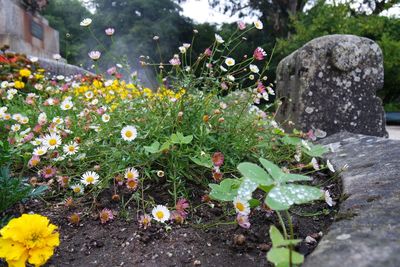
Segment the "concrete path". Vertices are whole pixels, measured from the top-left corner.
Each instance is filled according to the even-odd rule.
[[[339,133],[322,140],[322,144],[331,144],[335,152],[325,155],[337,169],[348,163],[349,169],[341,174],[343,185],[343,194],[346,198],[340,205],[339,213],[337,217],[342,219],[334,222],[313,253],[307,257],[303,267],[400,267],[400,141],[383,138],[346,133]]]
[[[389,134],[389,138],[392,139],[400,140],[400,126],[386,126],[386,130],[387,130]]]

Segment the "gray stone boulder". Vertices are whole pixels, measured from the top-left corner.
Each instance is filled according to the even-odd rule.
[[[276,115],[277,120],[283,123],[286,130],[299,129],[304,131],[315,130],[321,135],[330,135],[342,131],[378,136],[387,136],[384,114],[381,100],[376,96],[376,91],[383,87],[384,77],[382,52],[378,45],[372,40],[352,35],[328,35],[311,41],[282,60],[277,67],[277,83],[276,88],[277,98],[281,100],[282,104]],[[284,123],[291,121],[295,124]]]
[[[343,186],[343,201],[340,206],[336,219],[315,250],[306,259],[302,267],[400,267],[400,141],[377,137],[346,133],[338,133],[327,138],[323,139],[321,143],[333,148],[334,152],[325,155],[337,170],[348,164],[348,169],[340,174]]]

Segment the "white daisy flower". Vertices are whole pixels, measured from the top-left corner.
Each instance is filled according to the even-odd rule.
[[[41,156],[47,153],[47,147],[45,146],[40,146],[36,148],[35,148],[33,152],[33,155],[40,156]]]
[[[22,117],[22,115],[18,113],[12,115],[12,119],[16,121],[20,121]]]
[[[229,57],[225,59],[225,64],[230,67],[231,66],[235,65],[235,60],[232,58]]]
[[[69,110],[73,107],[73,103],[70,101],[63,101],[61,104],[61,109],[64,110]]]
[[[72,142],[69,144],[64,145],[63,150],[67,155],[73,155],[77,153],[79,149],[79,147],[77,143],[76,142]]]
[[[82,175],[81,180],[82,183],[87,186],[88,185],[93,185],[97,183],[99,179],[99,175],[95,172],[91,171],[87,171]]]
[[[320,170],[320,167],[318,162],[316,158],[314,156],[311,161],[311,163],[314,169],[316,170]]]
[[[99,51],[90,51],[88,54],[88,55],[91,59],[95,61],[99,59],[101,56],[101,52]]]
[[[259,69],[258,66],[254,65],[255,64],[250,64],[249,67],[251,72],[255,73],[259,73]]]
[[[57,124],[58,125],[62,124],[64,121],[61,117],[54,117],[52,121],[52,122]]]
[[[76,195],[77,194],[82,194],[84,193],[84,189],[82,185],[76,184],[75,185],[71,185],[70,187]]]
[[[42,144],[48,148],[49,149],[54,149],[61,145],[61,137],[55,133],[45,135],[42,139]]]
[[[87,99],[89,99],[93,98],[94,94],[92,91],[86,91],[88,92],[84,92],[86,93],[84,94]]]
[[[88,27],[92,22],[92,19],[88,18],[86,18],[80,22],[80,26],[84,27]]]
[[[137,136],[137,131],[135,127],[133,126],[125,126],[121,131],[121,135],[124,140],[127,141],[133,141]]]
[[[216,34],[215,35],[216,42],[221,44],[225,42],[224,41],[222,37],[220,35]]]
[[[35,146],[38,146],[42,144],[42,139],[40,138],[34,138],[36,139],[30,142],[30,143]]]
[[[254,22],[254,26],[258,29],[260,30],[263,29],[263,23],[259,20],[258,20]]]
[[[234,82],[235,81],[235,77],[232,75],[227,75],[228,80],[231,80],[229,81]]]
[[[324,193],[325,202],[331,207],[336,204],[333,200],[331,196],[330,197],[330,193],[327,189]]]
[[[53,56],[53,59],[58,60],[60,60],[62,58],[60,54],[53,54],[52,58]]]
[[[328,159],[326,163],[329,170],[334,173],[335,171],[334,167],[333,166],[329,160]]]
[[[170,217],[170,212],[166,206],[162,205],[157,205],[157,206],[153,208],[152,213],[154,219],[159,222],[163,222],[167,221]]]
[[[47,121],[47,117],[46,113],[43,112],[39,114],[38,119],[38,123],[42,125],[46,123]]]
[[[124,177],[128,179],[138,179],[139,175],[139,172],[134,168],[129,168],[125,170],[125,175]]]
[[[186,48],[183,46],[181,46],[180,45],[179,50],[182,54],[186,53]]]
[[[16,132],[20,130],[21,129],[21,125],[19,124],[15,124],[11,126],[11,130],[14,132]]]
[[[233,204],[237,213],[242,213],[240,214],[248,215],[250,212],[250,207],[248,202],[238,197],[235,197],[234,201],[233,199]]]
[[[29,118],[27,117],[21,117],[19,121],[21,124],[27,124],[29,122]]]
[[[102,121],[105,122],[109,122],[110,119],[110,115],[106,114],[103,114],[102,117]]]

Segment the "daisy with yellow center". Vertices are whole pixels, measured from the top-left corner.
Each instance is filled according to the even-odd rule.
[[[72,142],[69,144],[64,145],[63,150],[67,155],[72,155],[76,154],[79,148],[78,144],[76,142]]]
[[[94,94],[92,91],[86,91],[88,92],[84,92],[86,93],[84,94],[87,99],[89,99],[93,98]]]
[[[170,212],[166,206],[162,205],[157,205],[157,206],[153,208],[152,213],[154,220],[158,221],[159,222],[163,222],[167,221],[170,217]]]
[[[18,121],[22,124],[27,124],[29,122],[29,118],[27,117],[20,117],[22,118]]]
[[[42,139],[42,144],[48,148],[46,149],[54,149],[61,145],[61,137],[55,133],[45,135]]]
[[[263,29],[263,23],[259,20],[258,20],[254,22],[254,26],[258,29],[260,30]]]
[[[73,105],[74,104],[70,101],[65,101],[61,103],[61,109],[64,110],[68,110],[72,109]]]
[[[126,168],[125,174],[125,178],[128,179],[137,179],[139,176],[139,172],[134,168],[128,168],[127,170]]]
[[[110,116],[107,114],[103,114],[102,117],[102,121],[106,123],[107,122],[110,120]]]
[[[71,188],[74,194],[82,194],[84,193],[84,189],[82,185],[76,184],[75,185],[71,185]]]
[[[225,59],[225,64],[230,67],[231,66],[235,65],[235,60],[232,58],[229,57]]]
[[[138,183],[138,179],[132,178],[128,179],[127,178],[126,184],[127,188],[131,190],[136,190],[138,186],[139,182]]]
[[[52,122],[57,124],[58,125],[62,124],[64,121],[61,117],[54,117],[52,121]]]
[[[82,176],[81,181],[84,185],[88,186],[89,185],[93,185],[97,183],[99,179],[99,175],[95,172],[91,171],[86,171]]]
[[[121,131],[121,135],[124,140],[127,141],[133,141],[137,136],[137,131],[135,127],[133,126],[125,126]]]
[[[240,197],[236,197],[233,201],[233,204],[237,213],[242,213],[240,214],[248,215],[250,212],[250,207],[248,202],[244,200],[239,198]]]
[[[47,147],[45,146],[41,146],[36,148],[35,148],[33,152],[33,155],[40,156],[41,156],[47,153]]]

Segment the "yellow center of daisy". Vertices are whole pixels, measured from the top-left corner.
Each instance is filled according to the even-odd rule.
[[[158,219],[162,219],[164,217],[164,213],[161,211],[157,211],[156,214],[156,216]]]
[[[132,172],[128,172],[127,174],[127,178],[130,179],[134,178],[134,174]]]
[[[57,143],[58,142],[54,139],[50,139],[49,142],[50,146],[55,146]]]
[[[79,187],[74,187],[73,191],[76,193],[79,193],[81,191]]]
[[[241,202],[237,203],[236,204],[236,208],[240,211],[244,211],[245,209],[245,205],[244,207],[243,203],[239,203]]]
[[[73,146],[69,146],[68,149],[70,152],[74,152],[75,151],[75,147]]]
[[[126,130],[125,136],[129,138],[133,136],[133,135],[132,131],[128,130],[127,132]]]
[[[131,188],[137,187],[136,186],[137,184],[135,180],[131,179],[132,180],[127,181],[128,186]]]
[[[50,169],[46,169],[45,172],[47,174],[51,174],[52,172],[52,170]]]
[[[95,179],[94,178],[93,176],[88,176],[86,179],[87,182],[89,183],[93,183]]]
[[[69,109],[67,108],[70,108],[70,106],[71,105],[67,104],[66,103],[65,108]]]

